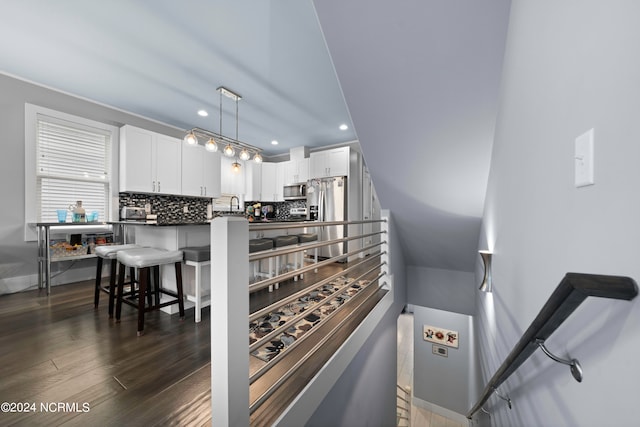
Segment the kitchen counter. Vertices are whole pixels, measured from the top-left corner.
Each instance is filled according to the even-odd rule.
[[[187,226],[210,225],[210,221],[198,222],[179,222],[177,221],[173,222],[155,221],[125,220],[118,221],[111,221],[106,224],[121,225],[129,225],[152,226],[160,227],[165,226]]]

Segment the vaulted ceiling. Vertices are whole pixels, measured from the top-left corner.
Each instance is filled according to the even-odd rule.
[[[133,2],[129,0],[114,0],[106,2],[26,0],[0,4],[3,20],[0,30],[0,71],[184,129],[197,127],[220,132],[219,86],[226,86],[244,97],[239,103],[239,139],[264,149],[266,155],[276,155],[298,146],[318,147],[359,140],[383,208],[391,209],[398,225],[408,264],[465,271],[474,269],[499,94],[500,76],[509,12],[510,0],[472,1],[410,0],[392,1],[345,0],[175,1]],[[221,133],[235,138],[235,105],[223,99]],[[204,118],[195,114],[202,108],[210,113]],[[345,122],[350,128],[344,132],[337,127]]]

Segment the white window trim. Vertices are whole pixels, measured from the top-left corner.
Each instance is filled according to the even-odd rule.
[[[38,238],[35,224],[37,220],[37,161],[36,157],[37,145],[37,118],[39,114],[53,117],[59,119],[104,130],[111,132],[112,137],[111,144],[111,194],[109,206],[110,217],[105,219],[108,221],[112,218],[118,218],[119,193],[118,172],[119,146],[119,127],[72,115],[36,105],[25,103],[25,218],[24,237],[25,241],[34,241]]]

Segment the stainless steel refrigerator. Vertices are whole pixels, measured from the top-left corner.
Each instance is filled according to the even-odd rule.
[[[307,184],[307,197],[308,219],[320,222],[331,221],[345,221],[347,217],[347,177],[331,177],[309,180]],[[330,226],[320,226],[316,227],[319,241],[324,241],[338,239],[346,236],[345,232],[346,227],[342,225],[334,225]],[[328,258],[344,254],[347,246],[345,242],[320,247],[318,253],[319,257]]]

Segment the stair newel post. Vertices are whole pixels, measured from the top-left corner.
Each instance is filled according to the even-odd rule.
[[[248,245],[249,238],[248,223],[245,218],[219,217],[211,221],[211,375],[212,425],[221,426],[249,425],[249,341],[247,337],[249,309],[248,278],[249,274]]]

